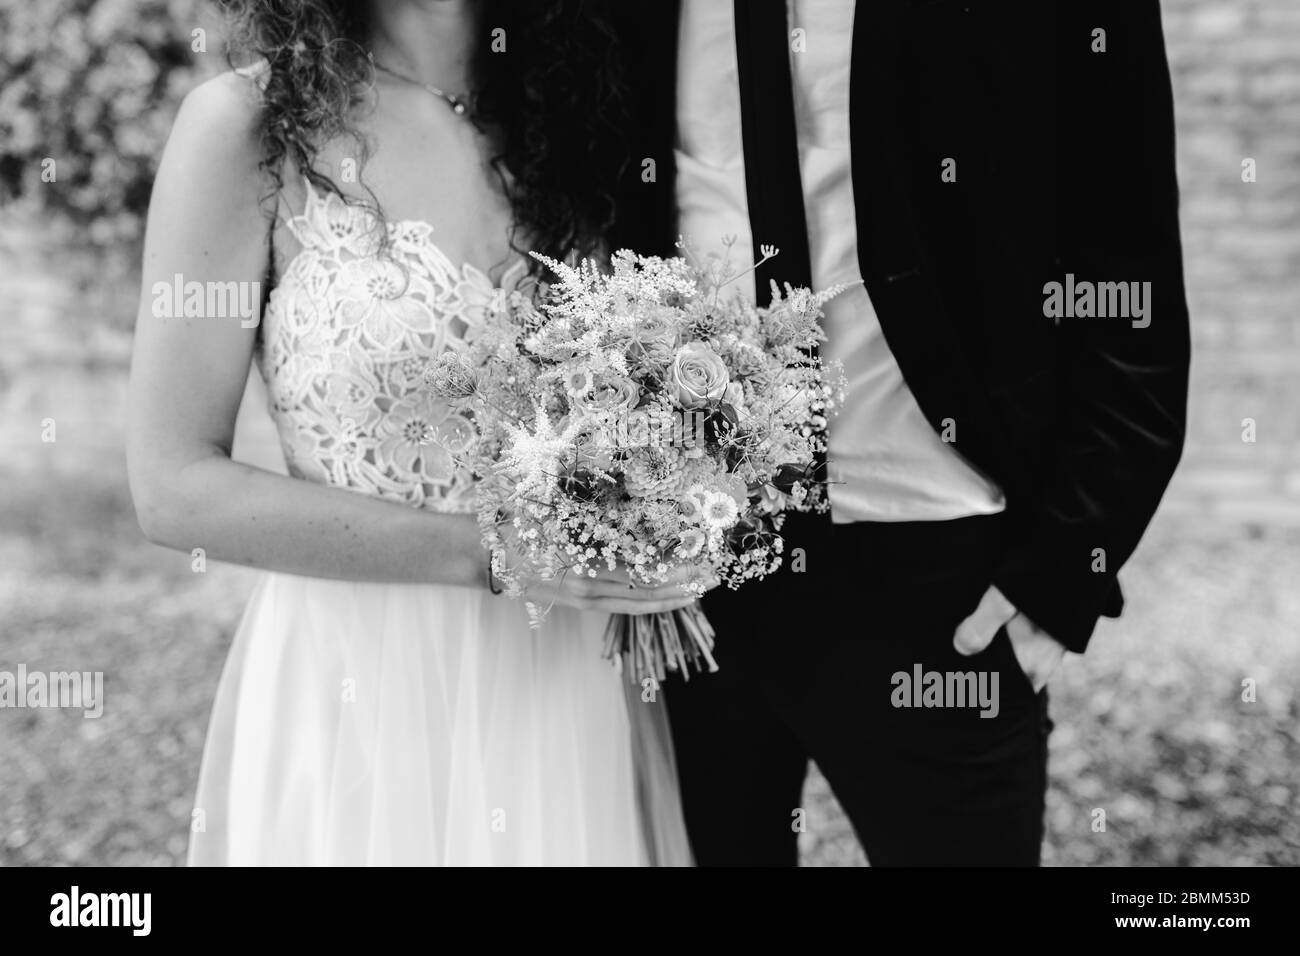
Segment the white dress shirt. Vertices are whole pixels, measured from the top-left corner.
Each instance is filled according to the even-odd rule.
[[[866,289],[859,283],[827,304],[824,325],[828,338],[821,355],[842,362],[848,383],[847,402],[829,426],[829,469],[832,515],[835,522],[937,520],[1002,511],[1005,503],[1000,489],[939,437],[925,419],[886,342]],[[701,253],[721,252],[723,237],[736,237],[730,255],[737,272],[754,264],[746,194],[733,6],[729,0],[683,0],[677,97],[679,229]],[[849,87],[854,7],[852,0],[786,0],[791,31],[802,30],[802,52],[791,52],[796,122],[814,289],[842,282],[860,283],[849,135]],[[749,275],[739,287],[753,297],[754,277]]]

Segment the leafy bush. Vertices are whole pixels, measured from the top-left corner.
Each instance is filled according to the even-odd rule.
[[[154,173],[180,98],[205,74],[218,70],[223,62],[222,46],[213,30],[214,22],[202,0],[0,0],[0,198],[37,214],[56,240],[77,239],[103,251],[134,247],[140,237]]]

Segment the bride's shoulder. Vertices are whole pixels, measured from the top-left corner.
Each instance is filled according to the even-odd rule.
[[[256,143],[264,109],[263,96],[265,66],[226,71],[200,83],[183,98],[176,120],[175,131],[195,134],[207,139],[237,137],[241,140],[250,139]]]
[[[162,167],[179,165],[190,174],[221,179],[244,174],[256,167],[262,157],[261,131],[264,108],[262,100],[261,72],[254,69],[224,71],[194,87],[183,99],[178,110],[162,160]]]
[[[263,154],[261,93],[254,78],[241,71],[232,70],[211,78],[192,89],[181,102],[155,178],[153,206],[170,207],[189,218],[201,216],[205,222],[239,220],[256,221],[267,186],[260,166]]]

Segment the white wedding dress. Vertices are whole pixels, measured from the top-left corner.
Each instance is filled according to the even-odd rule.
[[[663,703],[648,702],[600,656],[606,617],[555,607],[540,630],[530,630],[524,604],[482,589],[345,582],[269,573],[260,579],[234,640],[215,700],[200,776],[189,853],[190,865],[688,865],[689,860]],[[460,348],[525,273],[522,261],[496,287],[478,269],[454,266],[436,246],[428,223],[390,222],[388,259],[376,256],[370,213],[308,189],[305,208],[288,226],[301,245],[266,307],[257,359],[291,475],[438,512],[473,513],[473,483],[448,457],[473,426],[420,388],[426,362],[446,349]]]

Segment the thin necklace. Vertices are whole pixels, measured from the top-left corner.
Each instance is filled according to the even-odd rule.
[[[368,53],[368,57],[372,65],[377,69],[405,82],[416,86],[445,101],[456,115],[469,117],[469,94],[459,95],[447,92],[430,84],[426,84],[392,69],[378,62],[372,53]]]

